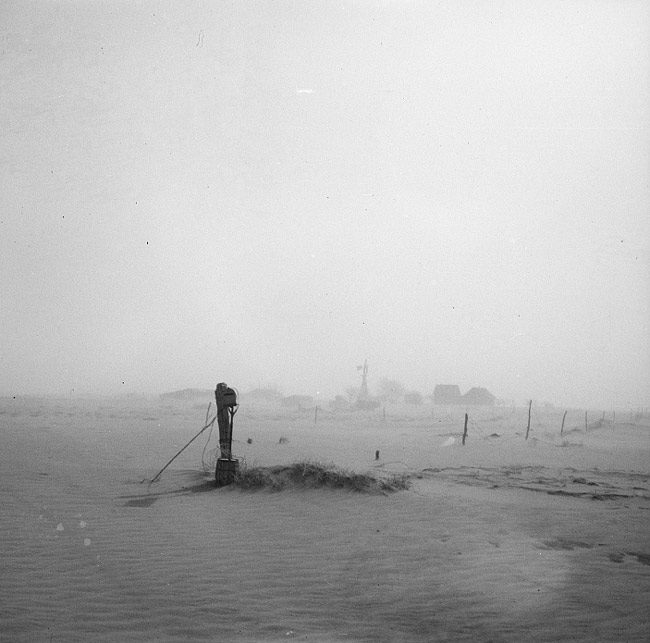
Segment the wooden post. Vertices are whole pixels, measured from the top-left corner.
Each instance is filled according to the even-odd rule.
[[[462,445],[465,445],[467,435],[468,419],[468,415],[469,414],[465,413],[464,425],[464,429],[462,439]]]
[[[375,461],[379,460],[380,455],[380,451],[378,450],[376,450],[375,455]]]
[[[216,385],[215,396],[217,407],[217,419],[219,430],[219,444],[221,457],[217,459],[215,474],[216,486],[224,486],[232,483],[238,470],[239,461],[232,458],[232,436],[234,409],[237,406],[236,395],[235,391],[222,382]]]
[[[229,407],[223,407],[218,409],[217,414],[217,419],[219,431],[219,438],[221,458],[231,459],[232,437],[232,429],[230,420]]]
[[[561,436],[563,435],[563,431],[565,423],[565,419],[567,414],[567,410],[566,409],[563,415],[561,429]]]
[[[318,407],[316,404],[314,412],[314,424],[317,424],[318,414]]]
[[[527,429],[525,437],[526,441],[528,439],[529,435],[530,428],[531,414],[532,400],[529,401],[528,414],[528,418]]]

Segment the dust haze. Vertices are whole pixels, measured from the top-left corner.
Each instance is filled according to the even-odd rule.
[[[647,3],[525,2],[348,2],[307,4],[288,2],[234,3],[84,3],[3,2],[0,12],[0,395],[157,393],[187,387],[209,388],[224,380],[242,390],[269,385],[324,400],[359,384],[358,366],[368,359],[370,392],[386,377],[429,396],[437,384],[486,387],[501,400],[533,399],[585,407],[648,405],[650,368],[649,199],[649,11]]]

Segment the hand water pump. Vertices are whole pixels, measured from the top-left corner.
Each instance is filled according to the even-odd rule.
[[[215,478],[217,486],[224,486],[232,483],[239,467],[239,461],[232,458],[232,440],[233,418],[238,408],[236,392],[225,383],[220,383],[216,385],[215,395],[217,410],[217,419],[219,431],[219,437],[220,457],[217,461],[216,466]]]

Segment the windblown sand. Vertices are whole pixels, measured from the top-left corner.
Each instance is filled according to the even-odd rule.
[[[630,413],[584,427],[584,412],[569,412],[563,437],[559,435],[562,411],[535,411],[529,440],[525,440],[526,409],[471,410],[467,444],[461,446],[462,413],[431,406],[366,413],[319,413],[281,410],[243,405],[235,418],[235,452],[250,465],[273,465],[311,459],[363,472],[407,472],[413,476],[412,489],[386,495],[327,490],[244,491],[212,488],[201,464],[215,455],[216,435],[205,448],[207,432],[188,448],[154,484],[145,483],[202,427],[208,400],[175,405],[154,400],[55,401],[34,399],[0,400],[0,474],[2,559],[0,573],[0,638],[4,641],[554,641],[648,641],[650,633],[650,421]]]

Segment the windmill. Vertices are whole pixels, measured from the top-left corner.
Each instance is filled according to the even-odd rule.
[[[369,394],[367,381],[368,369],[368,365],[367,360],[364,360],[364,364],[361,366],[357,366],[357,370],[362,372],[362,380],[356,404],[356,408],[361,409],[373,409],[379,407],[379,401],[371,398]]]
[[[369,395],[368,390],[367,379],[368,369],[367,358],[364,362],[363,366],[357,366],[357,370],[362,372],[362,381],[358,397],[358,402],[362,403],[368,400]]]

